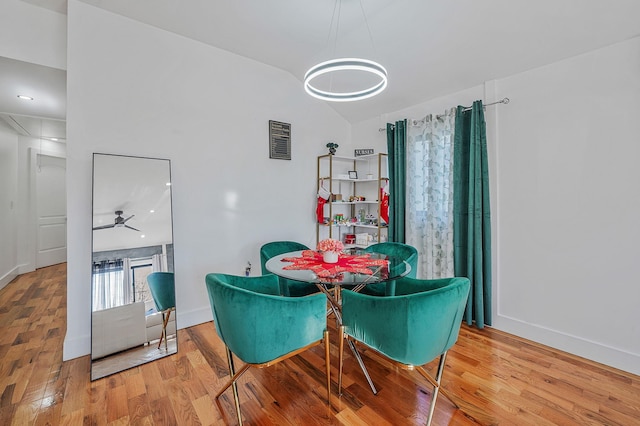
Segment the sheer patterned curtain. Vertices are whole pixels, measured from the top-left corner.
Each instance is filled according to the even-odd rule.
[[[408,126],[407,138],[407,243],[415,247],[419,254],[417,277],[429,279],[454,276],[453,215],[453,139],[456,109],[452,108],[441,115],[434,116],[430,115],[416,126]]]
[[[134,299],[134,291],[132,279],[131,264],[131,258],[122,258],[123,273],[122,280],[123,292],[123,296],[124,304],[132,303]]]
[[[152,255],[152,272],[164,272],[168,271],[167,264],[167,259],[166,255],[162,254],[154,254],[156,255]]]
[[[92,294],[92,311],[102,310],[119,306],[133,302],[133,292],[129,275],[130,267],[130,259],[119,259],[114,261],[103,261],[94,263],[93,267],[92,280],[93,289]]]

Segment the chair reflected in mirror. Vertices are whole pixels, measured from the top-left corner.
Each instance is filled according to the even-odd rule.
[[[171,272],[153,272],[147,276],[148,285],[157,310],[162,314],[162,333],[158,345],[158,350],[164,340],[165,344],[165,350],[168,350],[167,343],[167,326],[171,316],[171,312],[175,311],[175,285],[174,274]]]

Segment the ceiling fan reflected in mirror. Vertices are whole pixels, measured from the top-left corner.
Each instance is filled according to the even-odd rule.
[[[97,230],[113,228],[119,228],[124,227],[136,231],[140,232],[140,230],[132,227],[125,223],[136,215],[132,215],[127,218],[126,219],[122,217],[123,211],[119,210],[115,211],[116,217],[114,221],[114,224],[95,227],[94,226],[93,230]]]

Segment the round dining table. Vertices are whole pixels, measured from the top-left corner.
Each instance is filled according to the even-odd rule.
[[[358,291],[368,284],[388,282],[406,276],[411,270],[409,263],[400,258],[376,252],[367,252],[363,250],[352,250],[346,253],[340,253],[338,263],[324,263],[321,253],[311,250],[303,250],[285,253],[272,257],[266,262],[265,266],[268,271],[281,277],[297,281],[315,284],[325,284],[333,286],[353,286]]]
[[[405,276],[411,271],[411,266],[403,259],[381,253],[352,249],[348,252],[340,253],[337,263],[325,263],[322,254],[312,250],[295,251],[274,256],[266,262],[265,266],[268,271],[278,276],[291,280],[315,284],[327,297],[330,307],[328,314],[334,313],[338,327],[342,325],[341,304],[340,294],[343,287],[358,292],[369,284],[388,283]],[[348,344],[359,364],[374,394],[378,394],[361,357],[354,344],[349,339]]]

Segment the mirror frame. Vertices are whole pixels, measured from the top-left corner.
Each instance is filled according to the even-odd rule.
[[[92,207],[90,305],[91,313],[91,377],[92,381],[174,354],[178,352],[176,311],[168,313],[176,333],[171,333],[162,346],[157,348],[159,339],[150,340],[147,334],[149,330],[148,317],[154,314],[162,316],[159,322],[161,331],[164,313],[158,312],[148,293],[145,301],[135,302],[135,283],[131,283],[131,295],[133,301],[94,312],[94,262],[101,257],[95,257],[97,253],[122,250],[138,250],[140,258],[151,260],[151,252],[157,252],[157,246],[161,246],[162,254],[166,255],[163,270],[175,273],[174,260],[174,248],[171,164],[170,159],[101,153],[93,153],[92,164]],[[162,185],[162,189],[151,190],[152,186],[143,182],[139,178],[140,169],[136,168],[137,161],[159,161],[166,165],[167,175],[159,184],[156,178],[153,186]],[[117,332],[113,333],[114,338],[101,349],[94,339],[101,339],[109,334],[96,335],[96,329],[107,329],[110,320],[115,318],[126,323],[125,330],[131,330],[130,334],[123,336]],[[163,232],[162,236],[143,245],[137,245],[132,236],[144,237],[145,216],[149,230],[159,218],[163,225],[168,221],[169,232]],[[96,202],[101,196],[95,192],[105,183],[117,189],[110,191],[111,197],[115,193],[120,200],[113,204],[113,210],[108,217],[103,205],[100,211],[96,211]],[[106,160],[111,158],[118,159],[125,163],[131,162],[131,168],[116,166],[115,174],[104,175],[102,183],[96,173],[107,169],[96,169],[97,158]],[[96,251],[96,232],[118,233],[118,236],[101,241],[102,250]],[[144,213],[134,206],[132,199],[143,199],[147,203]],[[164,207],[156,217],[149,209],[150,203]],[[124,223],[116,225],[115,212],[121,210]],[[142,315],[145,323],[138,326],[135,320]],[[96,215],[105,216],[101,223],[96,223]],[[126,270],[129,275],[134,269],[133,265]],[[112,243],[110,248],[103,247],[105,243]],[[94,360],[94,350],[99,354]],[[149,305],[153,307],[154,311],[149,310]],[[154,333],[158,330],[154,325]],[[122,179],[122,183],[115,180]]]

